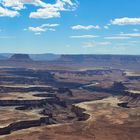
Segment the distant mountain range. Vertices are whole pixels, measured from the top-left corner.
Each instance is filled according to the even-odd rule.
[[[32,60],[39,61],[49,61],[56,60],[60,58],[60,55],[53,54],[49,53],[45,54],[29,54],[29,55]],[[0,53],[0,60],[8,60],[11,56],[15,55],[12,53]]]
[[[86,62],[87,63],[92,62],[90,63],[95,62],[93,63],[97,62],[101,62],[99,61],[104,62],[106,62],[111,61],[116,62],[116,63],[121,61],[122,62],[140,62],[140,55],[94,55],[96,54],[90,55],[86,55],[87,54],[83,55],[61,55],[60,59],[58,60],[61,61],[67,62],[71,62],[80,63],[78,62],[82,63]]]
[[[0,54],[0,66],[21,67],[33,67],[38,68],[38,66],[44,68],[48,68],[52,67],[54,68],[67,67],[68,69],[74,67],[76,68],[74,69],[93,68],[107,68],[105,67],[113,68],[130,69],[139,70],[140,68],[140,55],[94,55],[96,54],[90,55],[86,55],[88,54],[82,55],[66,55],[48,54],[10,54],[6,53],[8,54]]]
[[[65,54],[67,55],[61,55],[49,53],[45,53],[47,54],[28,54],[31,59],[37,61],[52,61],[67,62],[82,63],[87,62],[85,63],[90,62],[102,61],[101,62],[107,61],[111,61],[115,62],[119,61],[126,62],[126,61],[133,62],[140,62],[140,55],[104,55],[88,54],[90,55],[86,54],[69,55]],[[15,53],[0,53],[0,60],[7,60],[11,58],[14,54]],[[22,54],[16,54],[19,55],[24,55]]]
[[[0,55],[0,60],[6,60],[8,58],[6,56]]]

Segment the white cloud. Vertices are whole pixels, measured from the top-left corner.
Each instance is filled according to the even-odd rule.
[[[77,25],[70,27],[74,30],[81,30],[81,29],[85,30],[96,29],[100,29],[100,28],[97,24],[96,26],[92,25],[85,26],[81,25]]]
[[[76,0],[55,0],[57,1],[53,4],[48,3],[44,2],[41,0],[0,0],[0,3],[3,7],[8,8],[4,10],[8,10],[10,17],[12,17],[11,14],[19,14],[18,11],[26,8],[26,5],[31,4],[29,5],[33,5],[39,7],[36,12],[31,12],[29,17],[32,18],[41,18],[45,19],[52,18],[60,17],[61,15],[60,11],[72,11],[76,9],[78,4]],[[3,16],[5,15],[4,13]]]
[[[29,27],[29,29],[28,27],[29,31],[38,32],[43,32],[47,30],[41,27]]]
[[[59,26],[59,24],[42,24],[41,26],[35,27],[28,27],[29,32],[30,31],[35,32],[36,35],[40,35],[42,33],[40,32],[51,31],[55,31],[55,27]],[[28,29],[24,29],[25,31]]]
[[[104,37],[104,39],[111,40],[119,40],[130,39],[130,37],[120,36],[115,36],[111,37]]]
[[[64,11],[72,11],[76,9],[77,8],[77,4],[73,2],[71,1],[73,0],[57,0],[55,4],[48,4],[43,8],[38,9],[36,12],[34,12],[30,13],[30,18],[39,18],[46,19],[53,18],[57,18],[61,17],[61,13],[59,12]]]
[[[20,10],[25,8],[23,2],[20,1],[22,0],[2,0],[2,2],[1,2],[4,7],[9,7],[15,10]]]
[[[80,38],[84,38],[86,39],[91,38],[95,38],[100,36],[90,35],[81,35],[79,36],[70,36],[70,38],[78,38],[76,39]]]
[[[45,24],[41,25],[41,27],[56,27],[60,25],[58,24]]]
[[[93,41],[91,42],[87,42],[83,43],[83,47],[86,48],[90,48],[103,46],[107,46],[111,45],[111,42],[97,42]]]
[[[140,25],[140,18],[132,18],[124,17],[122,18],[117,18],[113,20],[111,20],[111,24],[116,25]]]
[[[46,7],[44,6],[48,5],[40,0],[0,0],[3,2],[1,2],[3,6],[13,8],[11,9],[17,10],[21,10],[26,8],[25,5],[25,4],[29,4],[37,6]]]
[[[0,8],[0,17],[6,17],[4,16],[13,17],[18,16],[20,14],[16,11],[8,10],[8,9],[1,7]]]
[[[109,27],[108,26],[104,26],[104,29],[109,29]]]
[[[133,37],[140,37],[140,33],[128,33],[120,32],[122,33],[115,35],[117,36],[112,36],[104,37],[104,39],[111,40],[124,40],[131,39]]]
[[[55,18],[59,18],[60,16],[60,12],[55,10],[49,9],[45,8],[47,9],[41,9],[43,8],[39,9],[38,8],[37,12],[33,12],[30,14],[30,18],[40,18],[44,19]]]
[[[120,36],[133,37],[140,37],[140,33],[123,33],[119,34]]]

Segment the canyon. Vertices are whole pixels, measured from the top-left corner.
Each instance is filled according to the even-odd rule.
[[[0,67],[0,140],[45,140],[49,139],[56,140],[74,140],[78,139],[85,140],[138,140],[140,136],[139,132],[140,128],[140,87],[139,56],[103,56],[97,55],[93,56],[81,55],[76,56],[68,55],[63,55],[56,59],[58,60],[46,61],[35,61],[27,55],[16,54],[7,60],[1,60]],[[119,62],[114,64],[113,62]]]

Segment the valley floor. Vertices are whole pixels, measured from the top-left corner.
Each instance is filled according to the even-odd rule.
[[[131,109],[118,107],[117,104],[121,101],[115,97],[110,97],[105,99],[97,101],[84,102],[76,105],[77,106],[86,110],[84,111],[90,115],[90,117],[88,120],[79,122],[75,122],[70,124],[54,125],[37,127],[15,132],[9,135],[0,137],[1,140],[139,140],[140,136],[139,129],[140,131],[140,108],[133,108]]]

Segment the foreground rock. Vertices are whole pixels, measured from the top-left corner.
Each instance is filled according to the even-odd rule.
[[[85,140],[125,140],[123,139],[130,140],[138,140],[140,136],[139,132],[140,126],[140,118],[138,114],[140,112],[139,108],[131,109],[123,108],[119,108],[118,103],[122,102],[119,99],[115,97],[111,97],[98,101],[93,101],[76,104],[75,112],[76,110],[78,116],[79,114],[82,118],[82,115],[84,110],[84,114],[88,114],[90,115],[89,119],[86,120],[88,121],[77,122],[69,124],[65,124],[48,126],[43,126],[36,129],[33,128],[29,130],[25,130],[20,133],[16,133],[5,137],[1,139],[3,140],[11,140],[18,139],[22,137],[22,140],[30,139],[31,140],[44,140],[48,139],[57,140],[78,140],[76,139]],[[83,111],[81,112],[80,107]]]
[[[0,129],[0,135],[4,135],[12,133],[11,132],[23,129],[26,129],[31,127],[35,127],[48,124],[53,124],[54,123],[53,120],[52,120],[48,117],[41,117],[40,119],[34,120],[21,121],[9,124],[8,126],[1,128]]]

